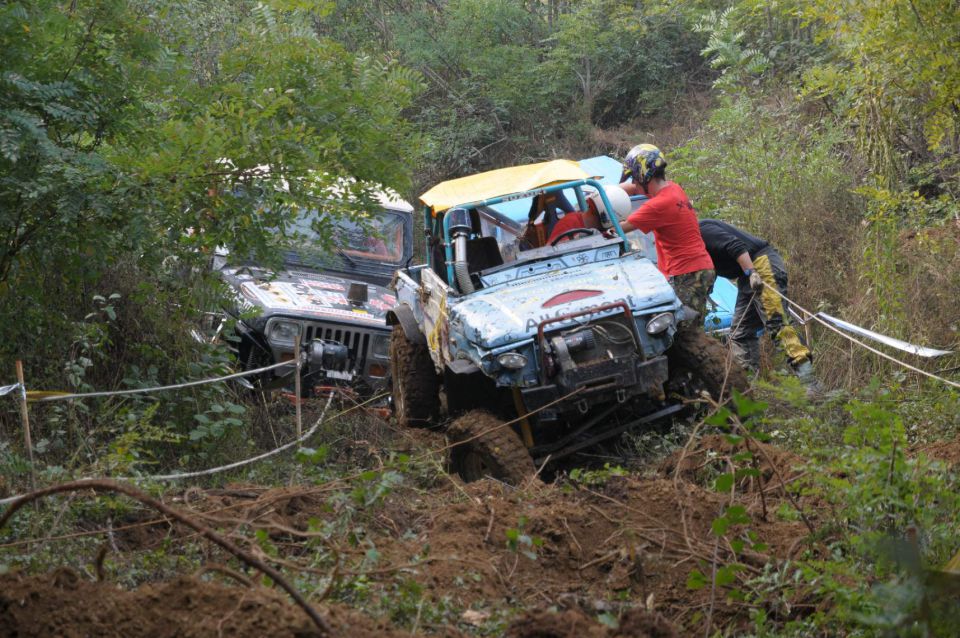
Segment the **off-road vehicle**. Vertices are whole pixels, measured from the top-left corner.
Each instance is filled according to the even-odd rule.
[[[441,183],[421,196],[427,240],[427,263],[398,270],[392,283],[398,304],[386,314],[393,329],[390,348],[394,411],[401,426],[439,425],[444,417],[453,418],[447,430],[457,444],[452,453],[452,467],[467,481],[489,475],[513,483],[534,472],[535,463],[562,458],[633,428],[662,419],[684,409],[683,399],[705,390],[718,397],[729,388],[747,386],[742,370],[731,363],[722,343],[706,335],[689,308],[684,308],[666,279],[642,251],[635,250],[623,232],[603,187],[573,161],[556,161],[499,170]],[[583,211],[590,191],[598,192],[602,203],[601,220],[612,238],[594,229],[573,229],[546,246],[529,239],[538,233],[518,234],[491,206],[507,201],[532,197],[530,221],[539,224],[560,195]]]
[[[250,260],[233,260],[229,254],[219,254],[214,260],[214,267],[235,292],[236,306],[226,313],[234,318],[238,339],[232,340],[243,369],[254,369],[293,359],[297,343],[310,354],[303,387],[306,394],[316,385],[346,385],[364,395],[384,389],[388,384],[390,330],[385,321],[386,312],[395,306],[395,295],[386,287],[394,271],[412,260],[412,206],[389,191],[378,192],[379,208],[370,212],[349,217],[324,215],[320,209],[302,210],[285,235],[292,238],[284,243],[281,269],[271,269]],[[258,387],[290,386],[290,370],[279,368],[256,380]],[[329,251],[316,240],[317,221],[333,224],[334,251]]]

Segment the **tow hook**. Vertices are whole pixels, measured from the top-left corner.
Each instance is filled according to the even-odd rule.
[[[581,399],[575,404],[580,414],[586,414],[589,409],[589,404],[586,399]]]
[[[618,403],[622,404],[626,401],[627,397],[626,389],[621,388],[616,390],[616,398]]]

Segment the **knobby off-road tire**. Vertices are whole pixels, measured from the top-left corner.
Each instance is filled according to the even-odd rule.
[[[451,449],[451,468],[466,482],[472,482],[486,477],[490,477],[512,485],[518,485],[537,472],[532,459],[520,438],[512,428],[496,417],[482,410],[474,410],[463,415],[452,422],[448,429],[448,434],[453,442],[464,442]]]
[[[274,363],[271,353],[258,344],[251,341],[247,341],[241,345],[241,366],[244,371],[252,370],[268,366]],[[263,388],[274,378],[275,370],[261,373],[257,375],[244,377],[248,382],[254,386],[252,390],[238,383],[238,387],[242,388],[241,392],[251,392],[255,395],[270,391]],[[292,375],[289,380],[292,387],[293,383]],[[285,374],[287,369],[281,369]]]
[[[708,391],[714,400],[721,401],[732,395],[730,391],[746,392],[749,387],[748,377],[743,369],[728,352],[727,348],[719,341],[703,332],[698,326],[679,330],[675,335],[673,344],[667,352],[671,376],[682,374],[691,374],[694,384]]]
[[[436,373],[426,344],[418,344],[408,340],[400,324],[393,327],[390,345],[392,391],[394,412],[399,425],[403,427],[428,427],[436,418],[439,413],[439,392],[440,380]]]

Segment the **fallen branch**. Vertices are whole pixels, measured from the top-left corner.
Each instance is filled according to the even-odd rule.
[[[288,593],[305,612],[324,635],[333,635],[332,628],[303,597],[298,591],[287,582],[280,572],[214,531],[197,522],[185,514],[167,505],[132,486],[106,479],[96,479],[69,482],[48,487],[28,493],[13,502],[0,518],[0,529],[2,529],[17,511],[26,504],[53,494],[81,490],[92,490],[96,492],[114,492],[123,494],[151,507],[185,525],[232,554],[240,560],[262,572]]]
[[[103,544],[100,548],[95,558],[94,564],[97,580],[97,582],[102,582],[105,580],[104,561],[107,554],[110,548],[107,544]]]
[[[787,489],[786,482],[783,477],[777,466],[761,446],[757,443],[757,450],[771,468],[781,487],[785,496],[799,515],[812,536],[816,536],[816,529],[792,493]],[[737,425],[740,431],[745,437],[747,441],[753,440],[756,443],[752,433],[737,420]]]
[[[580,571],[604,562],[614,557],[620,553],[620,549],[618,548],[605,553],[601,556],[582,565],[577,569]]]
[[[490,514],[488,523],[484,537],[483,542],[486,543],[489,541],[492,531],[495,519],[495,511],[493,507],[487,502],[487,506]]]
[[[217,573],[231,578],[249,588],[254,588],[254,583],[248,578],[242,574],[224,565],[217,563],[208,563],[199,569],[193,574],[193,578],[199,580],[204,575],[208,573]]]

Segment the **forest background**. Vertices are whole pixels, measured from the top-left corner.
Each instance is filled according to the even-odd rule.
[[[655,143],[668,154],[670,176],[684,186],[702,217],[720,217],[769,240],[786,256],[795,300],[901,339],[952,349],[960,347],[960,12],[951,0],[830,1],[398,0],[187,0],[175,4],[156,0],[35,1],[0,5],[0,368],[13,377],[14,360],[23,360],[30,388],[81,391],[149,386],[227,372],[232,362],[224,351],[195,344],[187,331],[223,292],[205,264],[214,246],[274,256],[271,231],[317,192],[293,180],[265,202],[243,183],[274,184],[308,172],[330,185],[342,176],[377,181],[411,199],[437,181],[481,170],[549,159],[623,154],[637,142]],[[147,400],[45,409],[37,449],[44,481],[67,477],[83,469],[120,473],[209,463],[247,445],[248,410],[230,391],[212,385],[159,402]],[[926,438],[957,433],[958,394],[906,374],[827,332],[815,344],[818,374],[827,386],[855,395],[866,387],[909,407],[898,407],[878,458]],[[21,486],[29,466],[19,439],[19,412],[11,401],[0,420],[0,471],[9,487]],[[900,487],[905,510],[881,524],[894,527],[932,515],[946,538],[957,531],[955,514]],[[954,489],[955,475],[938,470],[939,489]],[[930,541],[937,562],[949,557],[948,545]]]

